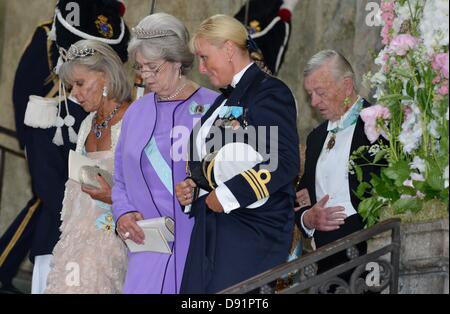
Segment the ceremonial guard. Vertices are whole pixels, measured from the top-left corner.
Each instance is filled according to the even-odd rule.
[[[81,39],[95,39],[111,45],[119,55],[124,63],[127,59],[127,46],[129,39],[129,31],[122,18],[125,8],[122,2],[115,0],[59,0],[55,10],[54,20],[38,26],[20,61],[15,78],[13,96],[17,132],[20,144],[25,149],[32,182],[33,198],[14,221],[0,240],[0,279],[5,290],[12,290],[11,281],[29,250],[31,260],[34,264],[32,293],[39,293],[43,291],[53,248],[59,238],[60,215],[65,186],[68,176],[67,164],[69,149],[75,149],[78,129],[87,114],[71,97],[65,97],[65,90],[54,71],[58,67],[59,47],[67,49],[74,43]],[[67,100],[58,102],[64,98]]]
[[[251,37],[258,46],[258,52],[252,52],[252,56],[256,60],[264,60],[264,64],[274,76],[278,74],[285,57],[291,35],[291,22],[294,10],[299,0],[248,0],[235,16],[235,18],[245,25]]]
[[[30,95],[35,95],[45,97],[55,97],[58,91],[52,88],[57,85],[57,81],[56,76],[52,77],[53,69],[56,65],[58,54],[56,43],[48,38],[48,34],[52,26],[52,20],[50,20],[38,25],[23,54],[17,69],[13,89],[13,99],[15,114],[16,131],[20,147],[23,149],[27,138],[25,132],[24,117],[28,101]],[[41,203],[33,190],[34,195],[23,210],[19,214],[0,239],[0,281],[2,284],[1,293],[21,293],[12,286],[12,280],[17,273],[22,262],[29,251],[31,246],[33,232],[37,215],[35,214]]]

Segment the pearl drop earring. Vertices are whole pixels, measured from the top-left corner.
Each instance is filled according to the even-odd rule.
[[[109,96],[108,95],[108,88],[105,86],[104,86],[102,95],[105,97]]]

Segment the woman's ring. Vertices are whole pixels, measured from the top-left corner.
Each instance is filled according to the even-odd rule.
[[[131,233],[127,232],[122,236],[126,239],[131,235],[129,234]]]

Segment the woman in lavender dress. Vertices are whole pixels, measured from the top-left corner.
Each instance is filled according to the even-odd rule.
[[[149,252],[129,253],[128,266],[123,293],[178,293],[180,286],[193,223],[183,212],[174,194],[175,184],[186,177],[186,151],[190,132],[218,95],[214,92],[202,87],[187,79],[185,75],[191,67],[194,58],[188,48],[189,34],[183,23],[173,16],[163,13],[157,13],[144,18],[133,31],[134,35],[129,46],[130,58],[135,59],[135,68],[141,75],[147,87],[151,92],[131,105],[123,121],[121,136],[116,150],[115,167],[115,184],[113,190],[113,212],[117,225],[117,230],[121,237],[141,244],[145,241],[143,232],[136,222],[140,220],[167,216],[175,220],[175,241],[171,243],[172,254]]]

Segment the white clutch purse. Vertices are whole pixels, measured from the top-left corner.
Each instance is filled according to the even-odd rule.
[[[79,178],[79,182],[82,184],[92,188],[99,188],[101,187],[97,179],[99,175],[105,179],[105,180],[112,189],[113,185],[113,178],[111,174],[107,171],[97,166],[89,166],[85,165],[80,168]]]
[[[145,235],[144,244],[137,244],[133,241],[129,239],[125,240],[125,244],[126,243],[130,251],[134,253],[139,252],[156,252],[161,253],[172,254],[171,245],[168,243],[174,241],[174,233],[175,223],[173,219],[169,217],[159,217],[145,220],[137,221],[137,223],[142,229]]]

